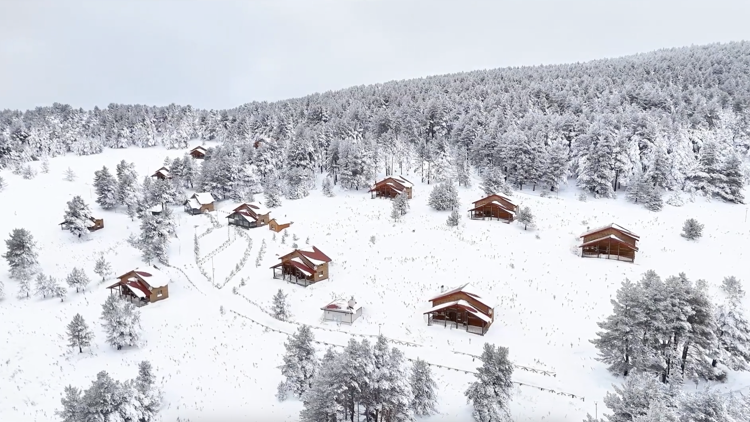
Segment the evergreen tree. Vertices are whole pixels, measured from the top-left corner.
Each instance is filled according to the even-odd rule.
[[[338,422],[342,420],[343,398],[341,393],[338,388],[341,382],[340,373],[340,354],[329,348],[326,352],[321,362],[320,368],[312,380],[311,387],[303,394],[302,399],[304,407],[300,414],[300,422]]]
[[[651,185],[647,185],[645,190],[642,193],[642,200],[645,208],[651,211],[660,211],[663,207],[663,203],[662,194],[659,188]]]
[[[134,382],[135,389],[137,392],[137,405],[140,416],[139,422],[152,422],[156,420],[156,416],[161,405],[162,401],[162,393],[156,384],[156,380],[151,363],[148,361],[140,361],[138,374]]]
[[[691,218],[686,220],[683,226],[683,231],[681,234],[681,236],[689,240],[696,240],[702,236],[704,225],[700,223],[694,218]]]
[[[332,197],[334,196],[333,189],[333,184],[330,178],[331,177],[326,177],[323,179],[322,186],[322,190],[325,196]]]
[[[107,276],[112,273],[112,268],[110,263],[105,259],[104,255],[100,255],[95,264],[94,273],[102,277],[102,282],[106,280]]]
[[[65,174],[65,180],[69,182],[71,182],[75,181],[77,176],[76,175],[74,171],[69,167],[66,171]]]
[[[45,156],[42,161],[42,173],[47,174],[48,174],[50,170],[49,165],[49,161],[48,157]]]
[[[721,290],[727,297],[731,301],[739,301],[744,297],[746,293],[743,288],[740,280],[733,276],[729,276],[722,279]]]
[[[429,365],[424,361],[418,358],[413,362],[410,380],[412,395],[411,407],[415,415],[421,417],[430,416],[436,413],[437,398],[435,391],[437,385],[434,380]]]
[[[742,165],[743,165],[742,161],[737,155],[733,153],[727,159],[721,169],[722,179],[722,183],[720,187],[717,191],[718,196],[728,202],[744,204],[744,198],[743,193],[744,185],[744,181]]]
[[[750,369],[750,324],[744,314],[744,310],[741,302],[745,295],[740,282],[736,277],[731,276],[724,279],[720,288],[725,295],[725,301],[716,307],[715,314],[717,332],[716,333],[717,342],[716,351],[717,355],[711,363],[714,368],[720,361],[734,371],[746,371]]]
[[[115,208],[118,204],[117,191],[117,179],[110,173],[108,168],[105,165],[101,170],[95,171],[94,183],[94,187],[97,197],[96,201],[102,208],[107,210]]]
[[[410,206],[408,197],[405,192],[400,192],[402,193],[397,194],[393,201],[393,206],[398,212],[402,216],[408,213]]]
[[[68,292],[66,288],[60,284],[59,280],[50,276],[49,278],[49,282],[52,287],[51,287],[54,292],[54,296],[60,298],[62,303],[66,297]]]
[[[67,203],[67,209],[64,216],[64,227],[68,230],[75,236],[79,237],[86,236],[89,232],[88,227],[92,226],[92,213],[88,206],[80,196],[74,196],[72,200]]]
[[[283,357],[283,364],[281,368],[281,372],[285,379],[283,390],[291,393],[296,397],[303,397],[304,393],[311,388],[313,381],[316,376],[318,369],[318,363],[313,343],[314,336],[310,327],[306,325],[302,325],[298,329],[289,339],[285,344],[286,353]]]
[[[28,298],[30,297],[31,287],[31,283],[30,278],[23,278],[18,280],[19,282],[19,288],[18,297],[21,298]]]
[[[433,187],[428,200],[428,204],[434,209],[438,211],[445,211],[454,210],[459,207],[459,200],[456,186],[450,181],[445,181]]]
[[[518,222],[524,226],[524,230],[527,230],[528,226],[534,226],[534,216],[531,211],[529,207],[521,207],[518,212],[516,218]]]
[[[140,313],[136,307],[131,303],[119,298],[105,300],[101,317],[104,321],[103,326],[107,336],[107,343],[119,350],[123,347],[132,346],[138,346],[140,343],[141,332],[140,319]]]
[[[289,306],[286,300],[287,296],[282,289],[279,289],[273,298],[272,311],[273,316],[277,319],[283,321],[287,321],[289,318]]]
[[[168,245],[171,238],[175,235],[176,230],[171,209],[166,207],[160,215],[153,215],[149,213],[145,213],[141,219],[141,233],[138,242],[144,260],[150,264],[156,260],[164,264],[168,264]]]
[[[561,141],[556,141],[551,143],[546,149],[540,176],[540,183],[548,188],[552,191],[556,191],[561,184],[565,183],[568,177],[570,162],[568,150],[567,146]]]
[[[76,314],[71,322],[68,324],[67,329],[69,347],[75,348],[79,348],[79,353],[82,353],[83,347],[90,347],[92,341],[94,337],[93,333],[89,328],[82,316],[80,314]]]
[[[411,409],[412,393],[408,378],[403,376],[405,370],[403,355],[401,351],[395,348],[389,348],[387,341],[384,336],[380,335],[373,348],[373,357],[374,367],[370,390],[363,401],[371,406],[374,420],[393,421],[411,421]]]
[[[82,410],[83,402],[83,398],[80,389],[69,385],[64,388],[64,396],[61,400],[63,408],[55,412],[57,416],[61,418],[61,422],[86,422],[82,418],[83,408]]]
[[[464,394],[473,406],[472,415],[477,422],[497,422],[510,420],[509,404],[511,399],[513,365],[508,358],[508,349],[485,343],[481,358],[482,366],[477,368],[476,381],[471,384]]]
[[[76,293],[85,288],[90,282],[90,280],[83,270],[77,267],[74,267],[70,274],[67,276],[66,281],[69,286],[76,289]]]
[[[647,415],[650,407],[655,403],[664,402],[668,400],[665,387],[661,384],[656,376],[644,373],[642,374],[635,374],[626,378],[621,387],[614,386],[614,393],[608,391],[604,399],[604,403],[610,410],[612,414],[605,416],[609,422],[631,422]]]
[[[52,278],[45,275],[39,272],[36,279],[35,290],[35,295],[42,295],[44,299],[49,296],[50,297],[54,297],[57,292],[56,286],[52,284]]]
[[[267,184],[264,190],[264,196],[267,208],[275,208],[281,206],[281,189],[277,181],[272,181]]]
[[[506,181],[506,178],[499,166],[494,166],[486,169],[482,174],[481,188],[487,196],[497,194],[512,195],[512,190],[510,186]]]
[[[450,227],[456,227],[459,225],[460,221],[460,214],[459,214],[457,209],[453,209],[446,222],[446,224]]]
[[[28,230],[24,229],[15,229],[10,233],[10,238],[5,241],[6,245],[6,252],[2,255],[6,260],[10,269],[10,277],[17,280],[29,280],[37,270],[38,266],[36,247],[36,243]]]

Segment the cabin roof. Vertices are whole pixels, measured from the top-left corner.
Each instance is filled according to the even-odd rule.
[[[472,283],[466,283],[466,284],[447,291],[441,293],[429,299],[429,301],[434,301],[441,298],[460,292],[465,294],[481,303],[490,308],[495,308],[492,304],[488,302],[488,296],[482,293],[475,287],[470,284]]]
[[[320,309],[326,311],[352,314],[356,312],[362,308],[362,306],[355,302],[354,308],[349,308],[348,300],[336,299]]]
[[[513,210],[507,207],[502,203],[498,201],[492,201],[487,204],[489,204],[496,205],[504,211],[510,214],[515,216],[516,212]],[[470,211],[475,211],[480,209],[485,205],[477,207],[476,207],[469,210]]]
[[[161,271],[152,266],[148,267],[139,267],[134,270],[136,274],[149,284],[152,289],[155,288],[167,286],[169,284],[170,280],[169,276]]]
[[[324,253],[314,246],[312,246],[313,252],[307,251],[298,250],[300,254],[311,260],[314,264],[318,265],[325,262],[330,262],[333,260]],[[317,263],[314,261],[318,261]]]
[[[204,153],[206,152],[206,149],[202,146],[197,146],[190,150],[190,152],[192,152],[196,151]]]
[[[375,183],[371,188],[372,191],[378,186],[383,185],[387,185],[395,190],[399,192],[403,189],[390,181],[394,181],[405,188],[413,188],[413,183],[409,181],[405,178],[401,176],[389,176]]]
[[[160,169],[156,170],[156,172],[152,175],[155,176],[158,174],[160,174],[165,177],[171,177],[171,174],[169,170],[165,167],[161,167]]]
[[[611,224],[593,229],[584,233],[579,237],[583,237],[600,232],[604,230],[612,228],[613,229],[622,232],[622,233],[634,238],[634,239],[639,240],[640,237],[631,231],[615,223],[611,223]]]
[[[259,202],[252,202],[250,203],[245,203],[241,204],[234,209],[233,208],[233,212],[236,212],[249,209],[253,211],[256,215],[264,215],[269,213],[270,211],[264,206]]]
[[[493,197],[498,197],[514,206],[518,206],[511,199],[503,195],[497,194],[492,194],[473,202],[473,204],[475,204]],[[506,209],[508,207],[502,206]],[[498,202],[496,201],[492,201],[496,203]]]
[[[159,203],[155,205],[147,210],[147,211],[152,212],[163,212],[163,207],[162,203]]]
[[[610,235],[592,240],[584,243],[579,246],[579,248],[599,243],[605,240],[610,239],[615,241],[625,246],[629,249],[636,251],[638,251],[638,248],[626,242],[615,235],[611,233]]]
[[[424,314],[432,313],[440,310],[452,307],[459,307],[467,311],[474,316],[486,322],[491,322],[491,318],[475,308],[470,303],[462,299],[454,301],[445,303],[437,305],[424,312]]]
[[[214,198],[210,192],[204,192],[202,193],[196,193],[192,196],[202,205],[206,205],[210,204],[214,202]]]

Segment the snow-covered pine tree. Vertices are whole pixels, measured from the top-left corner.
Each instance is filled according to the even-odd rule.
[[[303,394],[302,399],[304,407],[300,414],[300,422],[332,422],[344,420],[342,412],[343,408],[342,404],[345,399],[339,392],[339,387],[341,383],[340,358],[340,354],[331,348],[328,348],[320,363],[320,368],[313,378],[310,388]],[[280,393],[286,394],[286,384],[280,385]]]
[[[405,191],[397,194],[393,200],[393,207],[398,210],[399,214],[402,216],[408,213],[410,206],[408,196]]]
[[[35,294],[44,296],[42,298],[50,297],[54,297],[56,292],[56,288],[50,282],[51,278],[42,273],[38,273],[36,278],[35,289]]]
[[[325,196],[332,197],[334,196],[333,189],[333,184],[330,177],[325,177],[322,182],[322,192],[323,192]]]
[[[137,181],[137,172],[136,174],[134,163],[128,163],[123,160],[117,165],[116,171],[117,179],[117,200],[118,204],[125,206],[127,210],[128,215],[131,219],[135,217],[137,211],[139,199]]]
[[[7,185],[4,179],[0,175],[0,191],[3,191]]]
[[[457,209],[459,206],[459,201],[457,189],[451,180],[447,180],[433,187],[428,200],[428,204],[434,209],[438,211],[447,211]]]
[[[477,368],[476,379],[465,392],[468,402],[473,405],[472,415],[477,422],[493,422],[510,421],[509,405],[511,400],[513,366],[508,357],[508,349],[504,347],[497,347],[489,343],[485,343],[481,358],[482,366]]]
[[[703,391],[686,393],[681,400],[679,411],[681,415],[681,421],[720,422],[734,422],[734,418],[730,418],[730,410],[727,405],[727,399],[724,394],[714,389],[706,389]],[[747,414],[744,414],[742,420],[747,420]]]
[[[660,188],[648,184],[646,188],[643,192],[643,204],[645,208],[651,211],[659,211],[663,208],[663,204],[662,193]]]
[[[510,186],[507,182],[502,170],[499,166],[493,166],[485,169],[482,173],[482,179],[480,187],[486,195],[500,194],[509,195],[513,194]]]
[[[67,202],[67,208],[63,219],[65,228],[71,232],[71,234],[80,238],[86,236],[89,232],[88,227],[92,225],[92,213],[88,206],[80,196],[74,196],[71,201]]]
[[[724,279],[721,286],[721,290],[725,296],[725,301],[715,308],[716,332],[717,343],[716,350],[717,356],[713,358],[712,364],[713,368],[720,362],[735,371],[750,370],[750,323],[745,316],[742,301],[745,295],[740,280],[733,276],[729,276]]]
[[[400,220],[402,215],[397,206],[396,202],[394,200],[392,203],[392,208],[390,216],[391,220],[392,219],[396,222]]]
[[[398,421],[409,421],[413,419],[411,410],[412,394],[411,388],[408,378],[403,376],[405,370],[403,354],[398,348],[389,348],[387,340],[380,334],[373,349],[374,368],[370,391],[363,402],[373,407],[372,412],[375,420]]]
[[[5,240],[6,246],[6,252],[2,255],[6,260],[10,269],[10,277],[17,280],[29,280],[37,270],[38,264],[38,256],[36,250],[36,243],[28,230],[21,228],[12,230],[9,239]]]
[[[54,296],[60,298],[62,303],[67,295],[68,291],[65,287],[61,285],[59,280],[55,278],[50,276],[49,281],[52,291],[54,291]]]
[[[579,148],[586,153],[579,158],[577,183],[579,187],[599,197],[611,198],[614,193],[613,185],[614,177],[613,167],[615,152],[615,142],[612,125],[608,116],[598,117],[589,127],[587,132],[578,138]]]
[[[178,194],[173,183],[167,179],[156,179],[151,186],[151,197],[154,205],[159,204],[163,205],[176,203],[178,200]]]
[[[21,174],[24,179],[29,180],[34,179],[37,174],[35,170],[29,165],[25,165],[27,166],[23,166]]]
[[[106,371],[102,371],[97,374],[96,379],[89,388],[84,393],[81,401],[79,417],[78,421],[117,421],[138,420],[132,418],[137,411],[134,407],[134,396],[129,384],[124,384],[111,378]]]
[[[76,267],[74,267],[70,274],[67,276],[66,281],[69,286],[76,289],[76,292],[80,292],[81,290],[85,290],[86,286],[90,283],[90,280],[83,269]]]
[[[50,169],[49,165],[49,161],[48,157],[45,156],[42,161],[42,165],[41,167],[42,173],[47,174],[49,173]]]
[[[526,206],[520,208],[516,217],[517,221],[524,226],[524,231],[530,226],[534,227],[534,216],[532,213],[530,208]]]
[[[647,415],[649,408],[653,403],[664,402],[668,400],[664,384],[660,383],[658,377],[649,373],[638,373],[627,377],[621,387],[614,386],[614,392],[607,392],[603,401],[606,407],[613,413],[605,416],[609,422],[632,422],[635,418]]]
[[[289,306],[287,302],[287,296],[280,288],[273,297],[272,308],[272,313],[275,318],[282,321],[286,321],[290,318],[289,311]]]
[[[95,171],[94,181],[93,183],[97,198],[96,201],[102,208],[107,210],[115,208],[118,204],[117,191],[117,180],[110,172],[108,168],[105,166],[100,170]]]
[[[134,382],[134,386],[137,393],[136,401],[138,405],[139,418],[138,422],[152,422],[156,420],[156,416],[160,408],[162,401],[162,394],[161,390],[156,384],[156,377],[153,371],[153,367],[149,361],[140,361],[138,374]]]
[[[685,221],[683,226],[683,230],[681,236],[689,240],[696,240],[702,236],[704,225],[700,223],[694,218],[690,218]]]
[[[283,357],[283,363],[281,369],[281,373],[285,377],[284,388],[279,387],[299,398],[311,387],[318,370],[318,362],[314,346],[314,336],[310,327],[306,325],[302,325],[298,329],[289,339],[285,344],[286,353]]]
[[[76,314],[71,322],[67,326],[67,332],[69,344],[69,347],[74,348],[78,348],[81,354],[84,347],[90,347],[92,341],[94,337],[94,333],[90,329],[83,318],[80,314]]]
[[[106,280],[107,276],[112,273],[112,268],[110,263],[105,259],[104,255],[100,255],[95,264],[94,273],[98,275],[102,278],[102,282]]]
[[[19,284],[18,298],[29,298],[31,293],[31,279],[29,278],[23,278],[18,280]]]
[[[145,213],[141,219],[141,232],[138,240],[138,244],[141,251],[143,260],[150,264],[155,261],[163,263],[168,263],[168,245],[170,238],[174,233],[174,226],[171,217],[171,210],[167,208],[159,215],[155,216],[149,213]]]
[[[82,414],[83,399],[81,390],[68,384],[64,390],[64,396],[61,400],[62,405],[62,409],[54,412],[61,420],[61,422],[79,422],[83,421]]]
[[[65,172],[65,180],[69,182],[71,182],[75,181],[77,176],[76,175],[74,171],[73,171],[69,166]]]
[[[265,203],[268,208],[275,208],[281,206],[281,187],[279,181],[273,180],[275,181],[269,181],[264,188],[264,193]]]
[[[446,222],[446,224],[450,227],[456,227],[459,225],[460,221],[460,215],[457,209],[453,209],[450,214]]]
[[[428,363],[418,358],[413,361],[410,377],[410,381],[412,393],[411,408],[415,415],[421,417],[430,416],[436,413],[437,398],[435,390],[437,385],[433,378],[431,370]]]
[[[742,286],[741,281],[734,276],[726,276],[722,281],[721,287],[721,291],[726,295],[729,300],[735,301],[739,301],[744,297],[746,293]]]
[[[570,161],[568,148],[565,144],[563,140],[552,141],[546,148],[540,176],[540,182],[543,186],[547,187],[552,191],[558,190],[559,186],[567,181],[569,173]]]
[[[744,198],[743,191],[744,187],[743,166],[742,160],[735,153],[731,153],[721,168],[722,180],[722,184],[717,191],[718,196],[728,202],[744,204]]]
[[[116,296],[110,296],[103,305],[103,309],[101,318],[104,320],[103,326],[107,336],[107,343],[121,351],[122,347],[132,346],[138,346],[140,343],[141,332],[140,319],[140,312],[133,304],[122,299]]]

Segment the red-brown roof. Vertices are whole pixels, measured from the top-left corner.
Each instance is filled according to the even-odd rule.
[[[306,257],[317,260],[326,262],[330,262],[333,260],[330,258],[317,248],[314,246],[312,246],[313,252],[298,250],[300,253]]]
[[[593,229],[588,231],[584,233],[580,236],[581,238],[589,235],[598,233],[608,229],[612,229],[619,232],[624,234],[637,240],[639,240],[639,236],[627,229],[615,223],[611,223],[608,225],[604,226]]]
[[[638,251],[637,247],[629,243],[628,243],[614,235],[610,234],[610,235],[595,239],[584,243],[579,246],[579,248],[600,243],[606,240],[610,240],[621,245],[626,247],[626,248],[631,250]]]
[[[512,200],[505,196],[498,194],[493,194],[476,201],[474,201],[473,204],[486,200],[493,197],[497,197],[516,206],[516,205]]]

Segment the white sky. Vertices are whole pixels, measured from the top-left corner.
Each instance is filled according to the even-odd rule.
[[[370,0],[237,0],[96,0],[0,0],[0,108],[26,109],[60,102],[87,109],[112,103],[163,105],[171,103],[188,104],[201,108],[229,108],[256,100],[276,100],[362,84],[497,67],[575,62],[637,53],[662,48],[750,39],[750,1],[746,0],[587,0]]]

